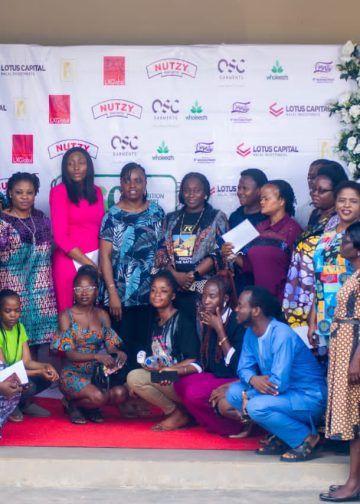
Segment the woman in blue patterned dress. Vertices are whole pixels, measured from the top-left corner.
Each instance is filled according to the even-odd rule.
[[[96,269],[91,266],[82,266],[78,271],[74,281],[74,297],[75,301],[73,307],[60,313],[59,318],[59,330],[52,343],[52,349],[65,352],[67,361],[61,372],[60,379],[60,387],[65,396],[65,409],[73,423],[83,424],[88,420],[98,423],[104,421],[99,408],[107,403],[117,405],[125,401],[127,394],[123,384],[126,379],[124,366],[126,361],[126,355],[120,349],[122,342],[116,333],[111,329],[109,316],[106,311],[95,306],[98,293],[98,275]],[[110,389],[106,391],[101,390],[92,383],[92,378],[97,362],[109,369],[118,369],[118,373],[110,374]],[[107,353],[99,353],[104,345]]]
[[[104,283],[100,297],[103,303],[109,310],[112,321],[112,326],[121,336],[124,342],[130,368],[137,368],[136,357],[137,352],[143,348],[146,342],[146,332],[144,328],[150,316],[149,310],[150,273],[153,266],[158,245],[162,237],[162,228],[164,217],[164,210],[156,203],[147,201],[146,182],[146,174],[144,168],[134,163],[129,163],[123,167],[120,175],[121,193],[120,201],[109,210],[103,219],[100,234],[100,264],[104,279]]]
[[[50,220],[40,211],[34,208],[35,198],[39,190],[39,180],[36,175],[24,172],[19,172],[12,175],[8,181],[7,196],[11,206],[0,214],[0,289],[12,289],[20,296],[22,309],[21,320],[27,332],[30,346],[42,344],[51,342],[57,326],[57,310],[51,268],[52,238]]]

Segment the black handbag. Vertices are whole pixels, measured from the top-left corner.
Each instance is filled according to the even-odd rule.
[[[101,363],[97,362],[94,367],[92,375],[91,382],[94,385],[99,389],[104,392],[108,392],[110,388],[110,376],[105,373],[104,369],[104,365]]]

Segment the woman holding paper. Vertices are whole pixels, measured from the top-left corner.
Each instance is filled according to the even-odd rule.
[[[20,400],[20,408],[15,409],[10,418],[12,421],[19,422],[23,420],[23,413],[32,416],[45,417],[51,414],[46,410],[31,402],[31,398],[50,386],[50,383],[58,380],[58,374],[52,365],[45,363],[41,363],[32,359],[28,343],[28,337],[25,328],[19,321],[21,314],[21,308],[20,297],[16,292],[9,289],[4,289],[0,291],[0,360],[8,366],[19,364],[19,373],[23,362],[29,381],[29,386],[22,394]]]
[[[234,262],[245,273],[252,272],[255,284],[266,288],[282,302],[285,284],[293,246],[295,240],[302,230],[298,223],[292,217],[295,211],[295,195],[289,183],[283,180],[271,180],[261,188],[260,205],[262,213],[268,218],[256,226],[260,235],[242,250],[243,255],[236,256]],[[233,244],[228,242],[222,246],[222,253],[225,258],[231,258],[233,251]]]
[[[100,188],[94,185],[94,169],[92,159],[87,151],[79,147],[74,147],[65,153],[62,160],[62,183],[50,190],[50,208],[52,225],[55,242],[57,247],[53,257],[53,274],[56,297],[59,311],[70,308],[73,302],[72,284],[78,268],[82,265],[91,265],[98,268],[99,233],[104,210],[103,196]]]
[[[228,230],[228,222],[224,213],[213,208],[208,201],[210,197],[210,184],[205,176],[196,172],[190,172],[182,179],[179,192],[179,201],[182,207],[178,210],[167,215],[165,226],[165,236],[156,255],[155,268],[166,268],[170,270],[178,283],[179,289],[176,300],[177,307],[185,311],[194,321],[196,317],[196,305],[207,279],[216,272],[218,262],[216,253],[217,241]]]

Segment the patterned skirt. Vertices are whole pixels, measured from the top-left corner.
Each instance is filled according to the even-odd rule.
[[[360,437],[360,385],[351,385],[348,381],[348,372],[351,359],[359,341],[359,333],[360,327],[357,320],[335,320],[332,327],[329,350],[328,385],[328,398],[326,418],[326,427],[325,434],[327,438],[334,440],[352,440]]]

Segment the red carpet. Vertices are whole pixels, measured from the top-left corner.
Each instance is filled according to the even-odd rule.
[[[171,432],[159,433],[150,431],[150,427],[159,419],[154,417],[147,419],[122,419],[116,409],[109,407],[104,409],[105,423],[99,424],[89,423],[85,425],[75,425],[70,423],[68,418],[64,415],[61,402],[55,399],[37,399],[39,404],[51,411],[52,416],[46,419],[26,417],[22,423],[16,423],[8,422],[3,429],[3,437],[0,442],[0,446],[89,447],[120,448],[186,449],[215,450],[254,450],[259,446],[257,437],[252,437],[241,440],[224,438],[218,435],[208,433],[200,427],[195,427]]]

